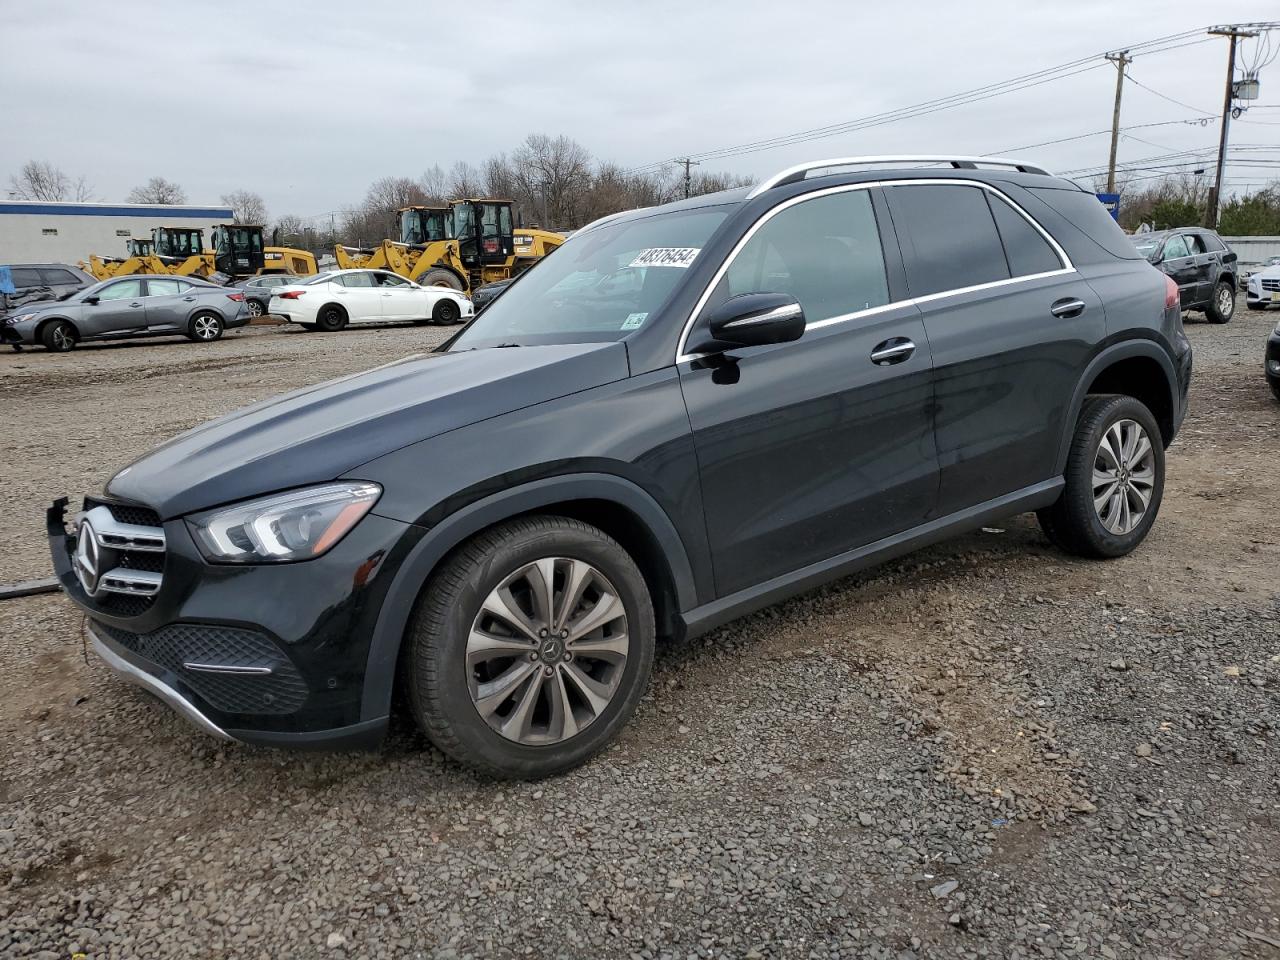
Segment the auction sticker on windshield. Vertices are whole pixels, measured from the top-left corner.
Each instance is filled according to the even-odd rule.
[[[623,323],[620,329],[625,330],[637,329],[641,326],[647,317],[648,312],[630,313]]]
[[[699,252],[701,248],[649,248],[639,252],[629,265],[631,267],[667,267],[688,268],[692,263]]]

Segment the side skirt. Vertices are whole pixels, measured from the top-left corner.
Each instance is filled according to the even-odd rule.
[[[1056,502],[1065,484],[1063,477],[1055,477],[945,517],[922,524],[903,532],[807,566],[682,613],[687,637],[697,636],[733,620],[830,581],[881,563],[983,525],[993,520],[1039,509]]]

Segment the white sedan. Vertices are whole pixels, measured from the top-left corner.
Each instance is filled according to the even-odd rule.
[[[463,294],[450,288],[418,285],[390,271],[347,269],[322,273],[294,284],[274,288],[267,312],[306,327],[330,332],[341,330],[349,324],[401,321],[448,324],[459,322],[473,316],[472,302]]]

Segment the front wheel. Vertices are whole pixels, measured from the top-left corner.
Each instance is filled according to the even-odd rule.
[[[1147,407],[1131,396],[1089,396],[1080,414],[1067,461],[1064,490],[1057,503],[1036,513],[1042,528],[1051,541],[1069,553],[1096,558],[1120,557],[1132,551],[1147,535],[1157,515],[1162,498],[1165,468],[1164,451],[1159,428]]]
[[[68,352],[73,349],[78,341],[78,336],[75,327],[68,321],[58,320],[43,329],[41,333],[41,340],[46,349],[52,352]]]
[[[654,612],[644,578],[629,554],[605,532],[576,520],[555,516],[537,516],[506,522],[473,538],[424,586],[406,634],[405,679],[414,715],[427,736],[445,753],[490,775],[509,778],[537,778],[560,773],[580,764],[608,744],[631,716],[648,683],[654,652]]]
[[[450,298],[443,298],[437,302],[433,310],[432,319],[434,323],[444,325],[457,323],[461,316],[461,309],[457,302]]]
[[[1206,315],[1210,322],[1221,324],[1229,322],[1233,315],[1235,307],[1235,293],[1231,284],[1224,281],[1216,285],[1211,301],[1206,310]]]
[[[191,319],[187,336],[192,340],[198,342],[211,342],[217,340],[222,336],[224,328],[222,319],[214,313],[199,313]]]

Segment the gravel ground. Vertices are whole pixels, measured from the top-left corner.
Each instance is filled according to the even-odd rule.
[[[819,590],[688,643],[660,648],[651,692],[618,743],[580,771],[535,785],[488,783],[445,760],[402,722],[378,754],[306,755],[218,744],[81,655],[80,618],[60,596],[0,603],[0,957],[466,957],[1280,957],[1280,523],[1273,496],[1280,413],[1260,374],[1261,347],[1273,318],[1242,311],[1228,327],[1188,324],[1198,360],[1191,418],[1170,454],[1166,500],[1151,539],[1132,557],[1105,563],[1077,561],[1052,550],[1026,516]],[[11,496],[0,581],[48,574],[39,511],[51,497],[95,488],[114,468],[173,432],[261,397],[429,348],[441,331],[391,328],[329,337],[258,327],[213,346],[146,344],[0,356],[4,483]]]

